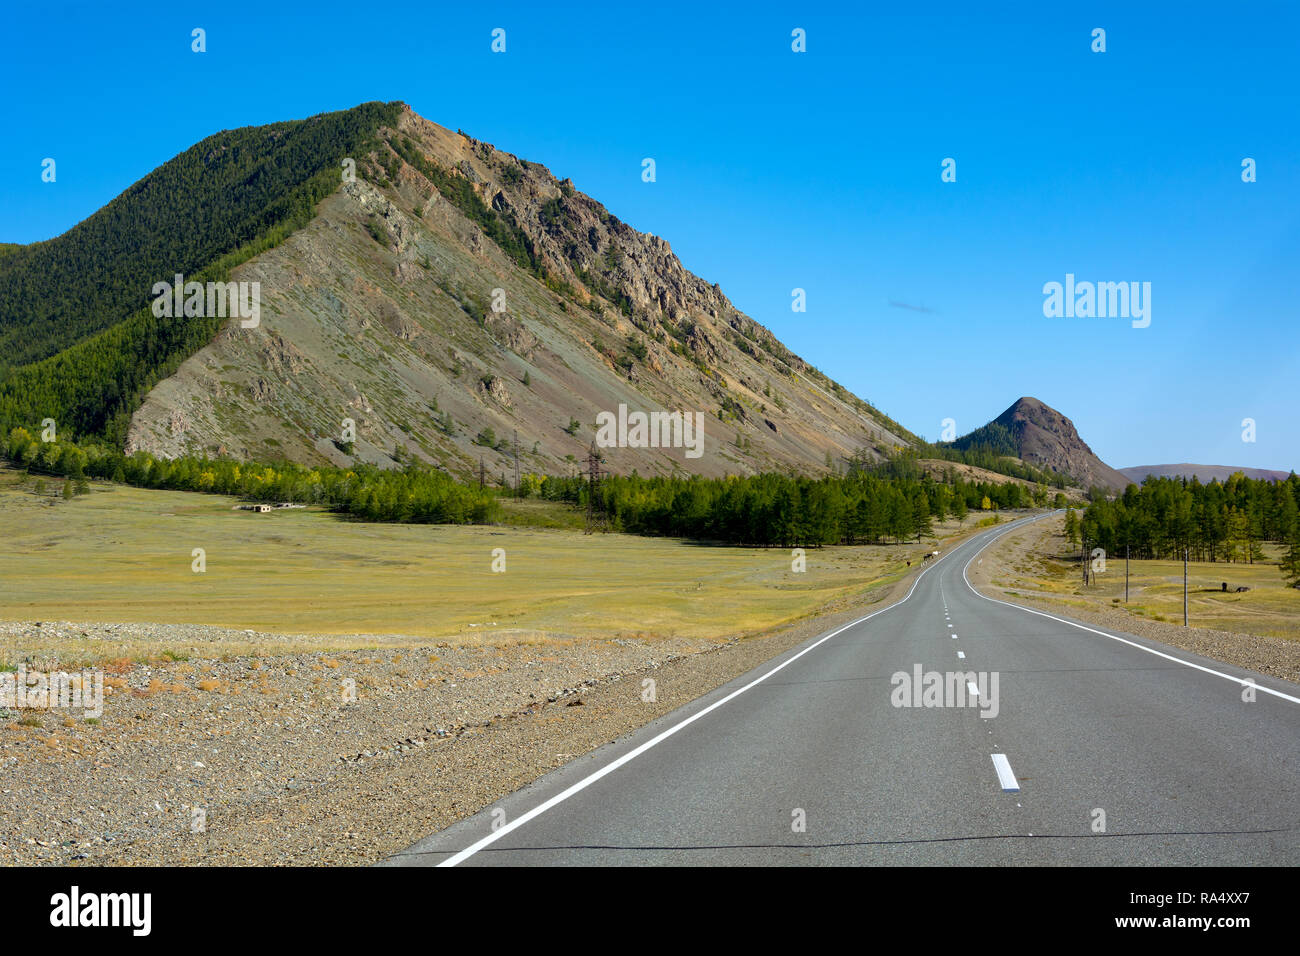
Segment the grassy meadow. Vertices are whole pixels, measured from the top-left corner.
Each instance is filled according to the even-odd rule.
[[[1130,561],[1129,602],[1124,602],[1125,570],[1123,554],[1108,556],[1106,572],[1095,575],[1091,584],[1084,589],[1076,551],[1071,554],[1063,532],[1064,519],[1053,518],[1016,533],[999,551],[1009,562],[992,582],[1015,593],[1050,597],[1065,607],[1108,607],[1122,609],[1138,617],[1182,625],[1183,619],[1183,566],[1181,561]],[[1189,625],[1300,640],[1300,589],[1287,587],[1278,567],[1281,548],[1265,543],[1263,563],[1190,562],[1187,568]],[[1248,592],[1236,593],[1238,586],[1250,587]],[[1224,582],[1230,587],[1226,594],[1221,588]]]
[[[280,510],[265,514],[234,510],[235,498],[93,483],[89,494],[66,500],[57,495],[62,483],[47,478],[44,496],[34,493],[35,479],[7,468],[0,471],[0,578],[5,584],[0,621],[200,623],[282,634],[408,636],[414,640],[461,638],[492,632],[503,640],[657,637],[714,638],[754,634],[824,610],[866,600],[907,572],[904,562],[935,544],[809,550],[806,573],[793,573],[789,550],[707,546],[678,540],[580,532],[581,518],[560,506],[536,502],[509,503],[503,526],[444,526],[358,523],[317,509]],[[206,572],[192,571],[195,548],[204,549]],[[505,572],[493,572],[494,549],[504,549]]]

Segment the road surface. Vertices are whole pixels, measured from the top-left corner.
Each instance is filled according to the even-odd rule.
[[[387,865],[1300,865],[1300,687],[1139,638],[984,598],[969,586],[964,571],[1008,525],[973,536],[923,570],[906,599],[802,645],[638,731],[575,761],[387,861]],[[930,702],[949,706],[901,706],[920,666],[920,690],[931,671],[953,692]]]

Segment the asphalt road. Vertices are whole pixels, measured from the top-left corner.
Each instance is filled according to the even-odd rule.
[[[907,599],[836,631],[820,636],[630,735],[560,768],[477,815],[417,843],[386,865],[1197,865],[1300,865],[1300,687],[1138,638],[983,598],[968,585],[963,571],[1005,526],[973,537],[923,570]],[[899,706],[919,664],[922,673],[937,672],[953,692],[941,706]],[[981,694],[960,700],[955,692],[969,679]],[[1253,701],[1243,701],[1244,681],[1257,683]]]

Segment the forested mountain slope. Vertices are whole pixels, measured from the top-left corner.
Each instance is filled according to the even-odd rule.
[[[605,465],[612,470],[716,475],[792,468],[816,473],[856,456],[873,461],[916,442],[916,437],[788,351],[770,332],[735,308],[719,289],[687,271],[664,240],[635,230],[543,167],[426,121],[403,106],[369,153],[357,157],[357,175],[319,203],[313,219],[282,243],[234,269],[232,277],[262,284],[262,325],[249,331],[231,322],[150,392],[132,419],[125,446],[165,455],[203,454],[318,463],[429,461],[464,477],[483,465],[493,474],[513,470],[516,434],[521,471],[564,473],[588,452],[601,411],[679,411],[701,414],[705,434],[698,458],[679,448],[607,448]]]

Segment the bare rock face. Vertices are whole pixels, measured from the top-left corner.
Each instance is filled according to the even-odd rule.
[[[398,282],[403,284],[423,278],[423,271],[413,258],[408,257],[400,259],[394,268],[394,275]]]
[[[257,377],[250,384],[250,394],[254,402],[260,404],[268,402],[274,397],[274,390],[270,384],[263,378]]]
[[[178,409],[174,409],[171,413],[168,419],[168,430],[172,436],[180,436],[184,434],[187,428],[187,422],[185,413]]]
[[[280,377],[285,379],[302,373],[307,365],[305,358],[299,350],[282,336],[271,331],[264,337],[261,352],[264,367],[276,372]]]
[[[404,314],[402,310],[390,302],[384,301],[379,307],[379,320],[390,333],[403,342],[411,342],[422,332],[421,326]]]
[[[496,341],[525,359],[531,360],[540,341],[519,320],[506,313],[489,313],[485,321],[485,326]]]
[[[1018,445],[1019,457],[1032,465],[1075,478],[1084,488],[1096,486],[1120,491],[1130,482],[1127,477],[1100,460],[1080,437],[1073,423],[1061,413],[1033,397],[1022,397],[997,418],[996,422],[1010,429]]]
[[[499,376],[494,376],[486,381],[480,380],[478,387],[480,394],[485,398],[504,408],[510,408],[513,403],[509,392],[503,379]]]
[[[374,410],[372,405],[366,395],[358,390],[350,383],[345,387],[346,403],[346,408],[353,409],[368,414],[372,414]]]

